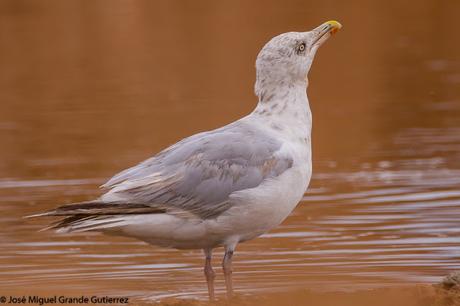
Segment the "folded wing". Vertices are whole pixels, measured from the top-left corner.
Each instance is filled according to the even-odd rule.
[[[153,207],[158,206],[182,210],[192,213],[202,218],[211,218],[220,214],[231,206],[229,199],[230,194],[236,191],[257,187],[266,180],[280,175],[292,166],[293,161],[292,157],[280,152],[282,143],[278,140],[255,128],[240,121],[213,131],[198,134],[183,140],[145,161],[116,175],[101,187],[111,189],[101,197],[101,201],[108,202],[145,204]]]

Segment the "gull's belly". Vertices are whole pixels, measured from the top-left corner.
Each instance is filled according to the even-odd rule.
[[[272,229],[277,226],[289,215],[299,202],[305,192],[311,176],[311,169],[309,165],[299,166],[292,168],[276,179],[270,180],[258,187],[251,189],[237,192],[231,196],[234,204],[228,211],[214,220],[207,222],[207,233],[210,237],[214,237],[223,244],[228,240],[245,241],[256,237]]]

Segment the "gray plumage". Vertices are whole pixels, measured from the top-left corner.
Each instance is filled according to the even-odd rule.
[[[105,184],[103,188],[113,188],[101,199],[109,201],[113,198],[122,201],[149,204],[161,204],[191,212],[203,218],[210,218],[218,215],[230,207],[229,195],[235,191],[257,187],[266,179],[277,177],[292,166],[292,157],[276,155],[281,146],[281,142],[268,135],[261,130],[249,127],[241,120],[225,127],[208,132],[200,133],[187,138],[168,148],[151,158],[116,175]]]
[[[257,187],[265,180],[277,177],[292,166],[293,158],[288,156],[277,156],[282,143],[276,139],[242,121],[237,122],[216,130],[200,133],[184,139],[141,163],[114,176],[102,187],[110,190],[98,200],[85,203],[78,203],[62,206],[44,214],[60,216],[80,215],[81,218],[68,218],[68,221],[77,222],[90,215],[99,216],[105,211],[107,215],[137,213],[160,213],[162,208],[171,211],[181,211],[198,216],[203,219],[216,217],[231,206],[230,194],[236,191]],[[107,210],[102,209],[101,204],[107,203]],[[69,222],[57,223],[68,226]],[[150,211],[146,206],[151,207]]]

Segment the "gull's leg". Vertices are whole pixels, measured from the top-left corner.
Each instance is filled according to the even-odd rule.
[[[227,293],[227,298],[231,298],[233,294],[232,273],[232,259],[235,247],[235,245],[231,245],[233,246],[225,246],[225,253],[222,264],[225,277],[225,281]]]
[[[208,290],[209,300],[213,301],[215,297],[214,290],[214,285],[215,273],[212,267],[211,261],[212,255],[212,250],[213,249],[209,248],[207,249],[203,249],[205,256],[205,262],[204,273],[206,278]]]

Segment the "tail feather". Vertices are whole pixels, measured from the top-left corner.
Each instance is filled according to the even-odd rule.
[[[45,229],[53,229],[60,233],[78,232],[91,231],[98,231],[107,230],[111,228],[119,226],[125,219],[126,215],[122,215],[118,216],[92,216],[85,218],[75,218],[71,217],[65,218],[59,221],[55,224],[51,225]]]
[[[151,214],[166,213],[166,208],[149,204],[144,204],[104,202],[97,200],[95,201],[81,202],[64,205],[52,210],[39,214],[28,216],[26,218],[49,216],[59,216],[65,217],[52,223],[41,231],[53,229],[59,232],[67,233],[68,232],[77,232],[101,230],[117,226],[124,221],[123,216],[135,214]]]
[[[93,201],[89,201],[87,202],[81,202],[64,205],[49,211],[35,215],[27,216],[27,218],[49,216],[60,216],[83,215],[107,215],[130,214],[159,213],[164,213],[166,209],[157,205],[128,203]]]

